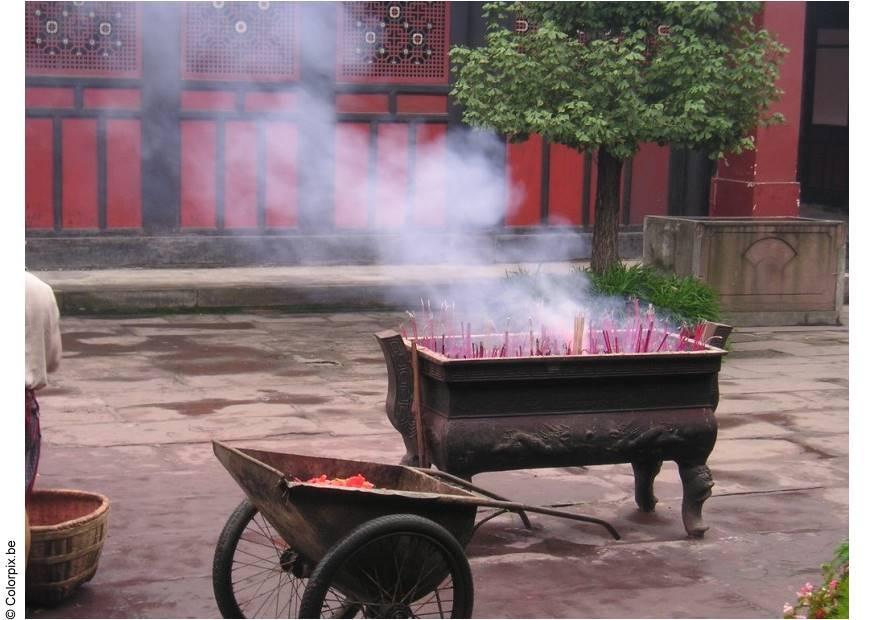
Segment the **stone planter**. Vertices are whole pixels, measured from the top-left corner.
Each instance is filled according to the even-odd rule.
[[[839,324],[844,296],[844,280],[846,249],[846,226],[844,222],[797,218],[704,218],[647,216],[644,226],[644,263],[683,276],[692,276],[712,286],[719,296],[724,320],[735,325],[798,325]]]

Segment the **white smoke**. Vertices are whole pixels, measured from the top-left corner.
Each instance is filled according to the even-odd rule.
[[[380,265],[415,264],[452,264],[460,267],[494,263],[498,255],[516,262],[528,262],[531,256],[551,255],[559,260],[581,256],[580,238],[558,228],[552,235],[544,228],[537,235],[521,234],[497,250],[495,235],[522,202],[521,190],[509,180],[504,156],[506,145],[503,139],[488,132],[466,128],[433,131],[434,141],[411,139],[408,120],[424,133],[429,125],[413,118],[401,118],[377,125],[377,147],[369,120],[356,121],[368,128],[357,134],[343,118],[338,118],[335,55],[325,51],[337,38],[342,17],[336,5],[302,3],[298,5],[299,59],[305,78],[295,85],[298,139],[307,149],[289,148],[287,161],[279,162],[279,168],[296,171],[299,213],[304,200],[317,209],[316,219],[330,225],[318,248],[308,247],[308,260],[342,262],[353,246]],[[594,320],[626,311],[626,300],[603,298],[592,293],[587,278],[540,279],[533,291],[532,278],[512,278],[502,282],[479,280],[473,286],[460,277],[456,285],[431,288],[425,282],[416,288],[434,308],[453,304],[477,332],[529,331],[529,322],[554,330],[570,331],[575,315],[582,314]],[[225,151],[228,163],[241,166],[245,145],[232,144],[226,131]],[[341,172],[358,168],[360,173],[341,177]]]

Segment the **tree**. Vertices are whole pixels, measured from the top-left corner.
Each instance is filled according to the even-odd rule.
[[[456,79],[452,94],[463,107],[463,120],[471,125],[493,129],[515,142],[537,133],[547,140],[585,152],[596,152],[598,164],[596,210],[591,267],[600,274],[618,261],[619,197],[623,161],[633,156],[642,141],[708,150],[712,158],[756,148],[750,134],[755,127],[784,121],[779,114],[769,113],[769,105],[782,93],[775,85],[783,49],[767,31],[759,29],[753,21],[760,4],[755,2],[521,2],[484,4],[488,26],[484,47],[454,47],[450,55]]]

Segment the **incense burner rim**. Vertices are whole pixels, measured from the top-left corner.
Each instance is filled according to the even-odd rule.
[[[696,351],[629,352],[568,355],[542,355],[469,358],[450,358],[420,344],[416,349],[419,356],[428,358],[432,362],[443,365],[452,365],[494,363],[517,363],[521,362],[542,363],[575,362],[603,359],[607,360],[628,359],[644,360],[648,359],[712,357],[722,357],[728,354],[726,350],[710,345],[705,344],[703,349]],[[402,337],[405,348],[410,351],[414,338]],[[427,339],[420,337],[418,343]],[[480,337],[472,335],[472,339]]]

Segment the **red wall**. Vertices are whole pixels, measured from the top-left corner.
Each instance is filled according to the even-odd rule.
[[[549,189],[548,198],[548,223],[557,226],[579,226],[583,224],[583,196],[585,156],[571,148],[560,145],[550,145]]]
[[[181,135],[181,178],[180,225],[182,229],[213,229],[244,230],[269,229],[295,229],[298,224],[298,127],[291,117],[297,107],[297,97],[295,92],[259,92],[252,84],[240,97],[231,90],[183,90],[180,97]],[[258,220],[259,165],[264,165],[264,206],[263,223]],[[260,151],[263,147],[264,162],[260,164]],[[222,178],[221,194],[216,186]],[[234,145],[220,150],[221,144]]]
[[[78,101],[73,87],[26,87],[26,109],[31,115],[26,118],[25,176],[26,228],[34,230],[71,229],[98,230],[101,226],[101,202],[104,209],[105,229],[136,229],[142,227],[141,178],[141,127],[138,115],[140,104],[140,90],[135,88],[84,88]],[[104,179],[105,195],[99,196],[100,178]],[[57,199],[59,216],[56,222],[55,207]]]
[[[233,68],[210,56],[212,65],[200,67],[196,54],[210,34],[196,4],[180,4],[181,35],[178,108],[180,182],[178,225],[180,230],[297,231],[308,203],[298,188],[312,167],[302,125],[297,48],[270,51],[270,63],[257,82],[243,80],[245,64],[260,52],[247,48],[234,49]],[[445,166],[449,121],[449,70],[444,58],[449,40],[449,4],[429,5],[427,18],[437,26],[430,45],[441,54],[441,62],[396,69],[392,62],[375,68],[355,55],[361,33],[339,13],[334,102],[337,121],[333,137],[334,200],[326,205],[325,223],[340,230],[397,230],[407,227],[436,229],[451,225],[444,210],[453,182]],[[125,12],[133,53],[124,66],[82,69],[49,65],[36,48],[28,47],[28,77],[26,92],[26,226],[31,231],[136,230],[143,227],[142,129],[141,46],[153,43],[141,39],[139,10]],[[795,214],[797,208],[796,159],[799,126],[805,7],[803,2],[767,3],[759,21],[790,49],[778,85],[786,92],[775,108],[787,117],[787,125],[756,131],[758,151],[722,162],[712,185],[713,215],[758,215]],[[593,225],[598,163],[591,157],[533,136],[524,143],[506,145],[507,210],[503,221],[508,227]],[[622,224],[640,227],[646,215],[668,212],[668,148],[646,143],[624,171]],[[298,8],[277,5],[283,19],[274,23],[297,44]],[[356,11],[388,11],[389,4],[361,4]],[[280,52],[291,54],[295,61],[283,66]],[[254,3],[239,10],[261,11]],[[425,163],[424,153],[438,154]]]
[[[542,138],[536,135],[521,143],[508,143],[506,150],[508,185],[508,211],[505,222],[507,226],[520,227],[545,225],[558,226],[591,226],[594,221],[595,203],[597,187],[597,159],[595,155],[590,158],[589,171],[590,192],[588,198],[584,197],[586,178],[586,156],[562,145],[550,144],[548,154],[544,150]],[[645,215],[659,215],[668,213],[668,173],[669,149],[655,144],[643,144],[630,165],[624,166],[624,175],[631,175],[631,194],[626,198],[626,182],[621,186],[621,225],[642,226]],[[548,184],[546,218],[542,217],[542,186],[545,163],[547,157]]]
[[[28,118],[25,122],[25,143],[26,229],[52,229],[54,220],[53,191],[54,166],[53,151],[53,119],[41,118]]]
[[[633,226],[642,226],[646,215],[663,215],[668,214],[669,146],[660,146],[654,143],[646,143],[641,145],[639,152],[632,162],[631,202],[629,212],[629,224]]]
[[[507,179],[508,210],[505,222],[507,226],[529,226],[538,224],[541,220],[541,198],[543,142],[540,136],[534,135],[524,142],[508,144],[506,155],[507,167],[506,171]]]
[[[181,125],[181,191],[180,222],[181,228],[215,228],[217,223],[216,208],[216,123],[205,120],[182,120]]]
[[[710,215],[715,216],[799,216],[799,185],[797,181],[797,161],[801,110],[805,33],[805,2],[786,2],[765,2],[757,20],[758,25],[770,31],[788,50],[781,67],[777,86],[785,92],[771,109],[784,115],[786,122],[782,125],[757,129],[753,135],[757,150],[727,157],[718,163],[717,173],[712,181]]]

